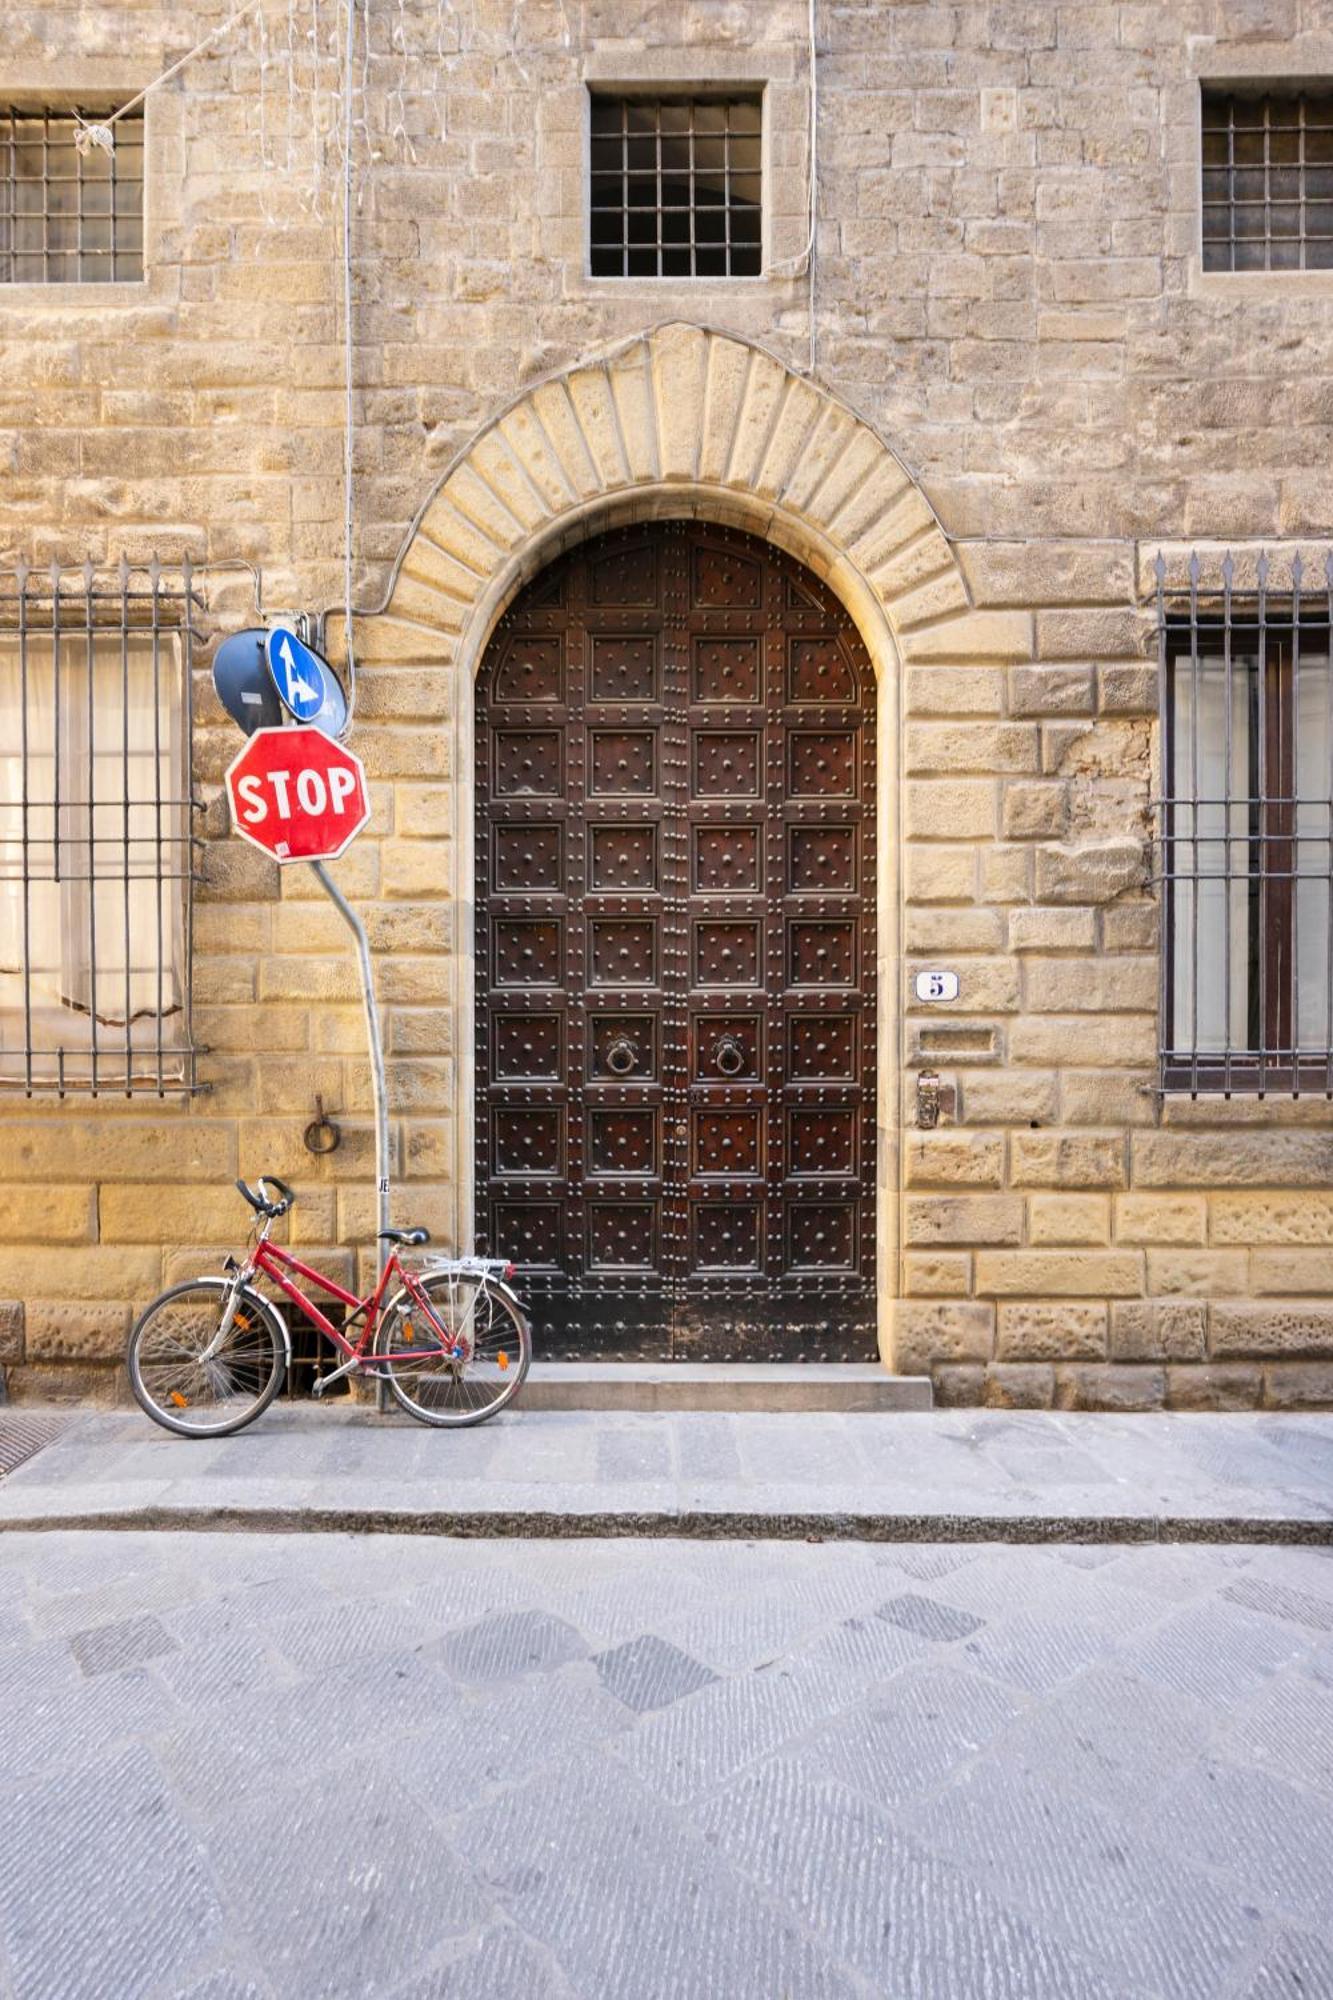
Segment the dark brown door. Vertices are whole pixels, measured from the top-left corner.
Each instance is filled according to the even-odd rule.
[[[477,689],[477,1221],[485,1247],[516,1259],[538,1323],[538,1352],[724,1359],[869,1358],[875,1353],[874,690],[868,658],[845,612],[808,571],[762,542],[731,530],[684,522],[615,531],[561,558],[517,599],[490,644]]]

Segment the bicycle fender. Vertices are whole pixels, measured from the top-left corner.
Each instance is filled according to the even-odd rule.
[[[248,1301],[272,1312],[278,1322],[284,1344],[286,1367],[290,1369],[292,1362],[292,1351],[289,1327],[285,1313],[274,1301],[259,1293],[251,1286],[241,1287],[240,1296]]]

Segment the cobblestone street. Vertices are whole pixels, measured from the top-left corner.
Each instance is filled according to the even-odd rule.
[[[8,2000],[405,2000],[830,2000],[873,1995],[905,2000],[1273,1999],[1333,1994],[1333,1558],[1300,1549],[895,1547],[781,1543],[452,1541],[429,1538],[52,1532],[8,1535],[0,1546],[1,1985]]]

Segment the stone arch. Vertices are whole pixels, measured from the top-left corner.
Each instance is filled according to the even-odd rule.
[[[878,676],[879,1195],[880,1349],[892,1352],[892,1307],[898,1293],[900,1096],[898,752],[901,661],[953,661],[1006,653],[1009,633],[992,634],[998,614],[974,612],[968,584],[930,503],[896,454],[865,421],[824,388],[790,371],[774,354],[734,335],[673,322],[617,345],[528,389],[487,425],[444,473],[410,530],[382,608],[355,623],[357,654],[364,673],[357,740],[374,777],[426,774],[451,782],[441,809],[413,829],[395,825],[386,849],[397,845],[399,833],[449,833],[438,897],[454,909],[440,928],[452,940],[453,972],[446,1003],[452,1014],[451,1139],[443,1159],[437,1141],[422,1144],[453,1184],[452,1229],[461,1248],[472,1241],[473,1065],[473,683],[492,629],[519,589],[566,546],[632,520],[700,515],[766,537],[823,577],[857,623]],[[439,755],[405,754],[375,722],[407,715],[435,725]],[[413,1156],[411,1090],[399,1095],[403,1150]],[[417,884],[430,873],[402,855],[394,879]]]
[[[385,621],[447,634],[454,660],[475,669],[493,623],[522,584],[567,542],[641,514],[703,512],[770,537],[824,577],[860,623],[887,627],[902,654],[917,650],[913,640],[972,608],[967,582],[930,503],[902,461],[868,424],[823,387],[796,374],[766,349],[733,335],[670,322],[528,389],[473,439],[443,475],[409,532],[376,630],[364,634],[368,658],[419,650],[406,635],[398,646]],[[883,644],[871,653],[882,666]]]

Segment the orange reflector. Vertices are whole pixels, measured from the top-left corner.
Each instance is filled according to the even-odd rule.
[[[188,1407],[188,1400],[184,1395],[178,1392],[172,1392],[170,1400],[179,1408],[184,1408]]]
[[[506,1351],[502,1350],[497,1354],[497,1365],[501,1371],[507,1370],[509,1363],[509,1358]]]
[[[410,1321],[405,1321],[403,1331],[405,1341],[410,1345],[414,1340],[414,1330]]]

